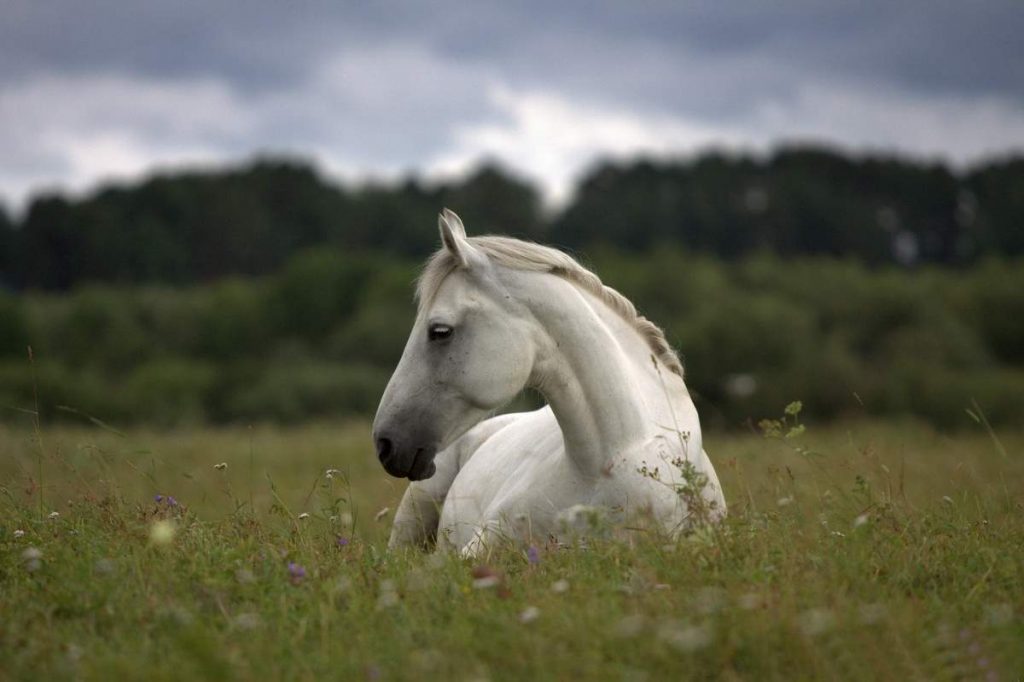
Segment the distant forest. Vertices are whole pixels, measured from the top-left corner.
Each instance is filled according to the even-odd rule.
[[[459,211],[473,235],[497,231],[569,248],[662,327],[680,352],[705,425],[738,428],[778,414],[790,400],[803,400],[808,419],[911,415],[945,428],[974,428],[982,415],[997,426],[1024,422],[1024,159],[993,162],[964,173],[892,159],[851,159],[821,149],[788,149],[762,160],[711,154],[691,161],[602,164],[582,180],[571,203],[555,214],[544,212],[538,189],[493,166],[452,184],[404,183],[354,188],[328,182],[306,163],[265,159],[234,170],[176,173],[74,199],[38,196],[18,221],[0,226],[0,421],[25,419],[26,414],[79,421],[90,415],[110,424],[287,421],[371,414],[404,347],[414,312],[411,290],[420,262],[437,246],[436,215],[442,205]]]
[[[1007,158],[959,173],[945,166],[885,157],[852,158],[824,148],[783,148],[766,159],[712,153],[690,160],[601,163],[582,179],[570,203],[554,215],[544,213],[539,189],[495,166],[485,166],[458,183],[430,184],[411,178],[401,183],[350,188],[328,181],[307,162],[264,158],[239,168],[160,175],[133,185],[108,187],[80,200],[57,195],[36,196],[19,221],[0,209],[0,285],[12,290],[67,290],[84,283],[184,285],[212,281],[231,275],[266,275],[277,271],[297,252],[316,246],[421,257],[436,247],[435,219],[440,206],[450,206],[461,214],[473,235],[494,232],[528,238],[574,250],[609,246],[633,253],[670,245],[732,261],[763,251],[784,257],[818,255],[850,257],[868,265],[969,264],[987,255],[1016,256],[1024,253],[1024,158]]]

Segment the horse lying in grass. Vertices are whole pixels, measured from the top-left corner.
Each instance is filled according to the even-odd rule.
[[[714,468],[703,449],[698,415],[685,385],[680,361],[657,326],[637,314],[633,305],[566,254],[548,247],[496,235],[468,238],[460,218],[446,209],[438,219],[443,247],[429,259],[417,286],[418,314],[399,363],[383,395],[374,423],[373,436],[379,458],[387,473],[411,481],[395,516],[390,547],[439,545],[475,556],[507,537],[526,542],[560,538],[579,510],[595,510],[621,518],[640,512],[671,533],[724,516],[725,504]],[[547,406],[531,412],[490,416],[526,387],[531,387],[544,396]]]

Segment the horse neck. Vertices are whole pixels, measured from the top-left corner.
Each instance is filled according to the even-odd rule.
[[[615,457],[652,436],[652,413],[644,397],[659,381],[649,347],[633,327],[599,300],[561,278],[550,275],[524,277],[529,294],[524,298],[540,328],[537,357],[530,385],[543,394],[553,411],[561,429],[568,457],[585,473],[600,475]]]

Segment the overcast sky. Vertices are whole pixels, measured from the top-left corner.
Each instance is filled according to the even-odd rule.
[[[483,158],[495,159],[540,184],[552,200],[563,198],[574,180],[595,158],[685,154],[711,147],[764,151],[783,141],[823,141],[856,150],[883,150],[965,164],[1024,147],[1024,1],[887,2],[645,2],[641,1],[376,3],[185,0],[0,0],[0,199],[10,207],[20,207],[33,192],[58,187],[82,192],[109,178],[130,178],[154,169],[238,161],[262,152],[311,156],[324,171],[341,178],[391,177],[411,171],[432,177],[462,172]]]

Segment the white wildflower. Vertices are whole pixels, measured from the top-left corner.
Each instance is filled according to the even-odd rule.
[[[54,520],[58,518],[59,518],[60,514],[56,511],[52,511],[48,516],[49,519]]]
[[[305,512],[298,514],[298,519],[301,520],[305,520],[309,518],[310,514]]]
[[[540,616],[540,610],[535,606],[528,606],[519,614],[518,618],[520,622],[526,624],[534,621]]]
[[[14,538],[20,538],[24,536],[26,532],[20,529],[17,529],[13,531]]]
[[[565,579],[561,579],[551,584],[551,590],[556,593],[563,593],[567,592],[570,586],[569,582]]]
[[[262,624],[259,614],[247,612],[236,615],[233,619],[232,622],[235,627],[241,630],[253,630],[259,628]]]
[[[28,547],[23,552],[21,556],[25,563],[25,569],[31,572],[38,570],[41,566],[41,559],[43,555],[40,549],[33,547]]]
[[[659,638],[680,651],[686,653],[694,652],[709,645],[713,639],[713,634],[709,626],[701,626],[669,624],[662,626],[659,630]]]
[[[487,589],[495,587],[500,583],[500,578],[496,575],[486,575],[479,578],[474,579],[472,584],[474,589]]]
[[[226,470],[227,466],[228,466],[226,462],[222,462],[214,465],[214,469],[219,471],[223,471]]]
[[[165,545],[172,542],[176,534],[176,527],[172,521],[161,519],[154,522],[150,529],[150,543],[157,545]]]
[[[391,607],[397,605],[400,600],[393,581],[389,580],[383,580],[380,584],[380,591],[378,596],[377,607],[378,610]]]
[[[868,523],[870,517],[869,513],[865,512],[857,516],[854,520],[852,524],[854,528],[860,527]]]
[[[821,608],[811,608],[798,615],[798,624],[803,634],[809,637],[814,637],[824,633],[832,629],[835,624],[835,617],[832,612],[827,609]]]

